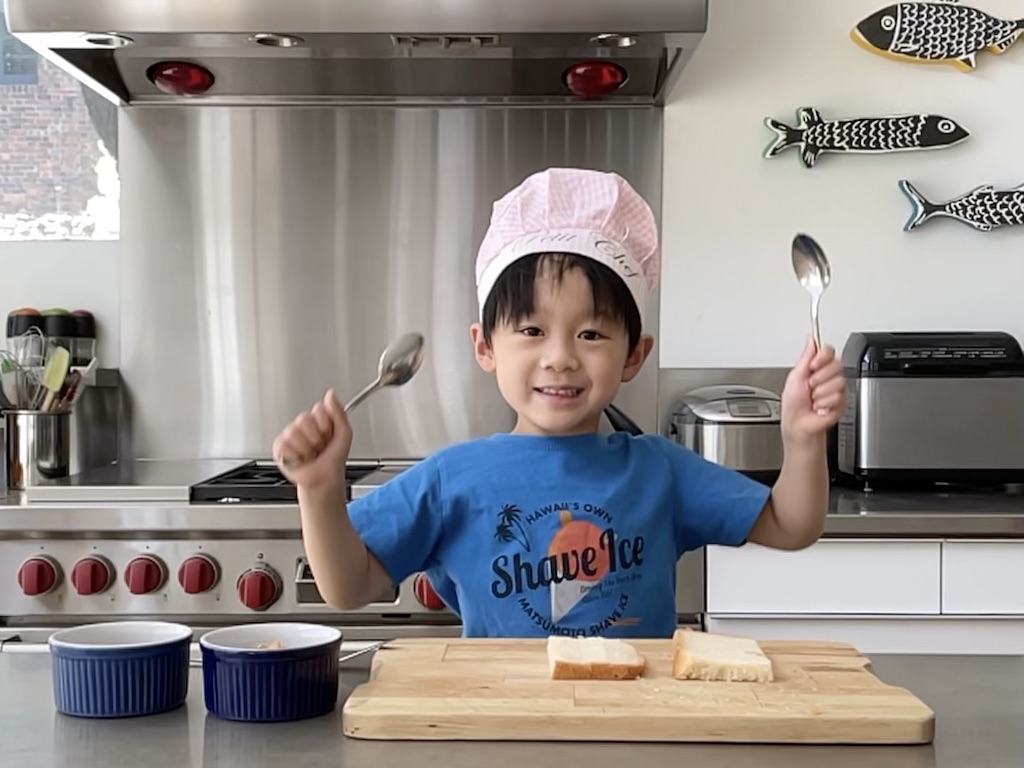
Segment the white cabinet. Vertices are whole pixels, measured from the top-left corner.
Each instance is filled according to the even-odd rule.
[[[1024,540],[971,541],[945,541],[942,546],[942,613],[956,615],[1024,615]]]
[[[937,615],[941,609],[941,542],[924,540],[863,540],[823,539],[807,549],[796,551],[779,551],[751,544],[738,548],[708,546],[706,555],[707,613],[712,614]]]
[[[777,551],[751,544],[740,548],[712,547],[706,548],[706,625],[710,631],[769,639],[822,639],[852,643],[864,653],[954,653],[997,654],[1018,653],[1024,642],[1024,540],[825,539],[797,552]]]

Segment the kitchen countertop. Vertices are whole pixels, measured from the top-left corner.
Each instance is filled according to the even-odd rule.
[[[247,528],[298,534],[299,526],[298,506],[286,503],[251,504],[189,503],[189,486],[248,462],[240,459],[188,461],[139,461],[107,466],[20,492],[0,496],[0,537],[22,535],[27,532],[60,530],[64,531],[181,530],[202,531],[235,530],[241,525]],[[959,537],[1024,538],[1024,489],[1014,486],[1003,492],[924,492],[860,491],[836,486],[832,490],[825,528],[825,537]],[[353,497],[361,496],[405,469],[403,463],[376,469],[353,484]]]
[[[183,708],[163,715],[125,720],[87,720],[61,716],[53,709],[49,657],[46,653],[0,653],[0,765],[75,768],[136,766],[179,768],[280,768],[286,766],[349,768],[459,767],[518,768],[523,765],[555,765],[620,766],[648,762],[652,766],[713,765],[717,768],[865,768],[1009,768],[1019,765],[1024,748],[1024,657],[912,656],[874,656],[874,670],[884,681],[908,687],[936,712],[936,738],[932,745],[888,747],[864,746],[841,747],[756,745],[432,742],[376,742],[347,739],[341,732],[340,706],[347,693],[367,676],[366,657],[344,668],[337,712],[314,720],[277,724],[231,723],[206,714],[202,699],[201,670],[192,669],[189,698]]]

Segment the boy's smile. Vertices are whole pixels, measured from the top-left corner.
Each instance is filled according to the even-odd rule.
[[[593,289],[583,271],[574,268],[565,270],[559,280],[551,267],[544,267],[538,272],[533,290],[534,308],[530,315],[512,323],[502,322],[495,326],[489,347],[478,324],[473,324],[472,333],[477,360],[484,370],[495,373],[502,396],[519,415],[513,433],[564,436],[597,432],[602,411],[613,401],[621,383],[635,378],[651,348],[654,339],[645,335],[631,353],[624,321],[595,314]]]

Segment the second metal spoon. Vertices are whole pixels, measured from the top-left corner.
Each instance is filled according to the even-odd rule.
[[[799,282],[811,296],[811,311],[812,333],[816,347],[820,349],[821,343],[819,321],[819,308],[821,297],[831,282],[830,264],[823,250],[813,238],[803,233],[799,233],[793,238],[792,249],[792,265]]]

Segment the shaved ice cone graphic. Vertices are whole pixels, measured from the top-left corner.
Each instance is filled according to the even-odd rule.
[[[560,513],[561,527],[553,537],[547,553],[553,562],[556,579],[550,586],[551,594],[551,620],[557,623],[577,605],[604,577],[610,569],[609,554],[600,546],[601,529],[589,521],[573,520],[570,511],[564,508]],[[581,564],[586,558],[591,573],[584,573]]]

